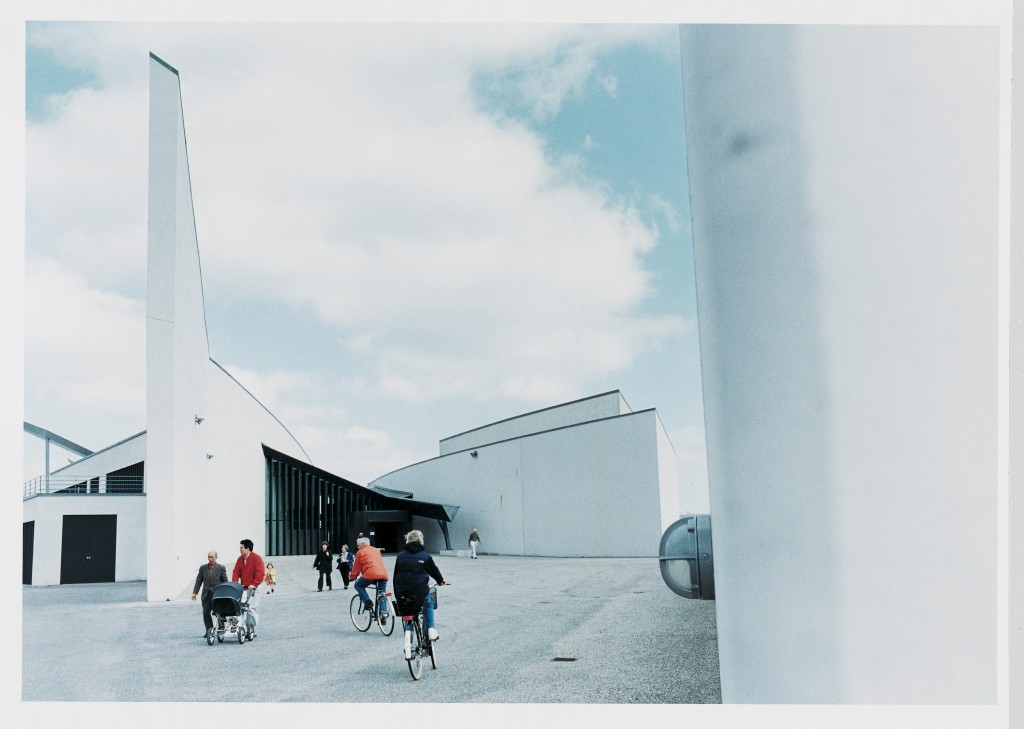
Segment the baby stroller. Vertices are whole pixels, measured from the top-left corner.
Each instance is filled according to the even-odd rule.
[[[244,588],[242,584],[234,582],[227,582],[219,585],[213,591],[211,613],[217,624],[207,633],[207,645],[213,645],[215,639],[219,642],[223,642],[226,636],[235,636],[241,645],[247,639],[251,641],[256,637],[255,622],[249,610],[249,600],[251,593]]]

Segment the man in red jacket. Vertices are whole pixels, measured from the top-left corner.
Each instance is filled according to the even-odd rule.
[[[260,600],[260,594],[258,588],[263,582],[265,575],[265,566],[261,556],[252,551],[254,545],[250,539],[243,539],[240,543],[240,555],[235,564],[232,574],[232,581],[241,583],[244,587],[254,591],[249,600],[249,609],[252,620],[251,630],[255,638],[258,622],[258,607]]]
[[[386,590],[388,575],[380,551],[369,544],[369,539],[360,536],[357,540],[357,550],[353,564],[350,570],[350,579],[354,579],[354,588],[360,596],[367,610],[372,610],[372,605],[365,587],[373,582],[378,582],[378,592]],[[387,614],[387,600],[382,603],[382,613]]]

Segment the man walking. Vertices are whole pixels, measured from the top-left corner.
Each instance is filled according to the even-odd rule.
[[[477,559],[477,547],[481,541],[478,533],[474,526],[470,534],[468,541],[471,552],[471,559]]]
[[[251,617],[251,624],[250,629],[255,638],[258,622],[258,607],[260,600],[260,594],[257,588],[263,582],[265,575],[265,566],[262,558],[252,550],[254,545],[250,539],[242,539],[240,543],[240,555],[235,564],[232,575],[232,581],[241,583],[245,588],[253,591],[249,601],[249,613]]]
[[[191,597],[194,602],[202,587],[201,602],[203,613],[203,619],[206,630],[205,637],[209,635],[213,627],[212,614],[212,600],[213,592],[216,586],[227,581],[226,567],[217,563],[218,553],[212,549],[208,554],[208,563],[199,567],[197,576]]]

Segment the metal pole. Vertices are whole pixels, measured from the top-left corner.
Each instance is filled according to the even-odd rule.
[[[45,440],[45,493],[49,495],[50,489],[50,439],[48,436]]]

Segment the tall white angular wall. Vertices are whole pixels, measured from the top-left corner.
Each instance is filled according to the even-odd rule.
[[[150,119],[147,317],[147,442],[146,473],[148,554],[147,558],[148,600],[176,597],[195,562],[195,545],[199,544],[206,528],[206,460],[202,429],[194,420],[206,414],[206,367],[209,358],[200,271],[178,73],[151,57],[150,62]]]
[[[991,28],[683,26],[681,37],[711,504],[713,518],[722,699],[727,702],[987,703],[996,700],[998,29]]]
[[[471,528],[479,528],[485,551],[499,554],[545,556],[657,556],[662,529],[678,517],[678,484],[675,471],[675,456],[656,411],[651,410],[589,422],[477,447],[475,458],[467,450],[416,464],[376,479],[372,485],[414,492],[415,499],[460,505],[449,531],[453,548],[464,548]],[[416,527],[423,529],[429,550],[443,549],[443,538],[435,523],[417,519]]]
[[[209,357],[198,246],[192,202],[178,73],[152,57],[150,61],[150,134],[147,335],[147,445],[146,449],[147,537],[147,591],[150,602],[177,597],[192,584],[197,567],[205,562],[207,551],[215,548],[229,568],[234,564],[240,539],[251,538],[258,553],[265,551],[265,465],[263,443],[306,462],[308,457],[283,425]]]

